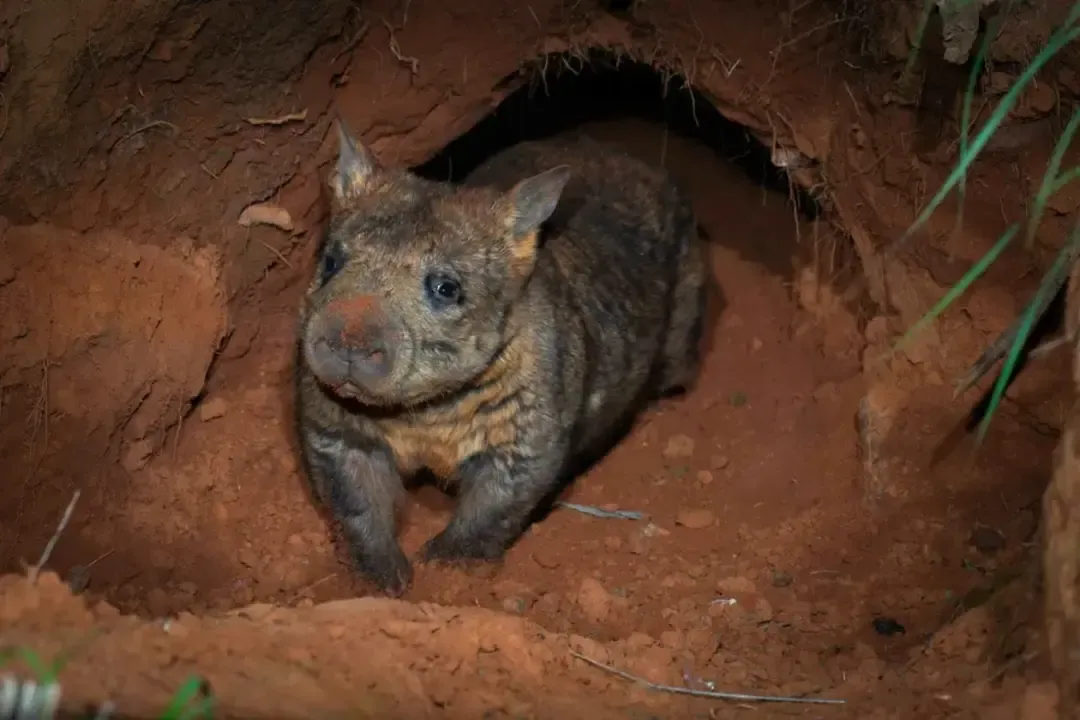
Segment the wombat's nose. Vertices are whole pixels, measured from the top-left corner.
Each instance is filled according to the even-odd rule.
[[[363,345],[349,347],[348,354],[351,374],[357,374],[374,379],[385,377],[390,371],[392,365],[389,344],[382,341],[382,332],[375,336],[369,335]]]
[[[393,364],[393,352],[385,319],[378,310],[370,297],[337,300],[326,308],[324,331],[325,340],[332,352],[348,365],[348,374],[359,380],[381,378],[389,374]]]

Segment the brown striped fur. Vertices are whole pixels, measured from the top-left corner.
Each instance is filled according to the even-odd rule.
[[[448,526],[424,547],[426,560],[498,559],[527,525],[532,513],[573,471],[576,460],[603,453],[648,402],[690,385],[697,373],[708,283],[704,253],[689,202],[663,171],[580,135],[520,144],[494,156],[460,186],[426,181],[402,169],[384,168],[342,129],[339,164],[331,178],[333,212],[319,270],[312,279],[302,307],[298,373],[298,421],[307,468],[317,494],[342,524],[359,571],[388,593],[399,594],[408,586],[413,570],[396,539],[397,516],[403,496],[403,479],[425,468],[461,491],[458,507]]]

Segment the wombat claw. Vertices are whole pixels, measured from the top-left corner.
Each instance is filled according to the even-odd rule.
[[[504,549],[481,541],[470,540],[444,533],[440,533],[431,539],[425,544],[420,553],[421,562],[428,564],[438,564],[455,565],[471,568],[489,565],[500,560],[504,553]]]
[[[377,561],[357,561],[357,565],[365,578],[383,593],[392,598],[401,598],[410,587],[413,577],[413,569],[408,559],[402,553],[399,557],[388,560],[381,558]]]

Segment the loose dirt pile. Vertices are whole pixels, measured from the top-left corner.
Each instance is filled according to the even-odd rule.
[[[524,620],[499,613],[370,598],[330,602],[295,610],[259,604],[204,618],[185,613],[166,621],[142,622],[102,603],[88,609],[54,574],[45,573],[36,584],[9,576],[0,581],[0,618],[5,624],[4,642],[31,645],[45,657],[72,652],[62,674],[65,697],[73,707],[99,706],[108,699],[127,717],[155,717],[167,705],[174,691],[192,672],[202,675],[220,702],[214,717],[316,717],[405,718],[428,717],[556,718],[567,717],[709,717],[719,713],[763,711],[779,717],[894,718],[921,716],[966,718],[1047,717],[1039,712],[1054,700],[1052,686],[990,688],[990,676],[951,673],[948,668],[985,650],[985,636],[993,621],[986,610],[971,611],[940,637],[937,648],[910,668],[886,665],[864,646],[809,677],[781,677],[781,673],[748,663],[741,676],[754,679],[755,691],[846,698],[846,705],[750,705],[745,701],[686,699],[651,691],[579,659],[585,657],[652,682],[682,685],[674,649],[639,632],[619,642],[602,644],[583,637],[549,633]]]

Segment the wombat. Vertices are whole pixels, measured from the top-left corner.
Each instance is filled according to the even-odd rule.
[[[298,365],[298,419],[305,464],[316,495],[341,522],[356,568],[388,595],[401,595],[411,582],[412,568],[395,537],[405,478],[425,469],[459,490],[456,511],[446,527],[423,546],[421,561],[498,560],[529,524],[533,511],[565,481],[576,461],[592,453],[601,456],[649,402],[690,389],[697,374],[709,287],[705,251],[689,201],[664,172],[584,135],[521,143],[490,158],[460,185],[426,180],[407,170],[383,167],[339,122],[339,156],[329,180],[332,206],[328,230],[302,307]]]

